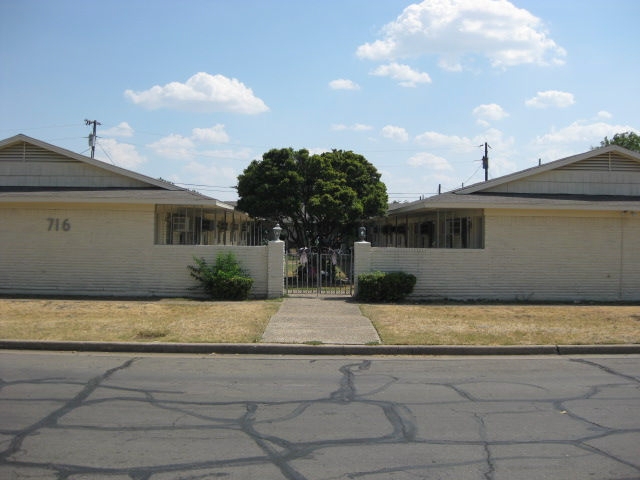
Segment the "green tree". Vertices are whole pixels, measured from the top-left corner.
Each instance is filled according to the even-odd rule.
[[[320,245],[334,247],[354,237],[358,226],[362,220],[386,213],[388,199],[386,189],[376,168],[362,156],[351,151],[335,150],[312,156],[306,149],[296,150],[286,148],[271,150],[265,153],[260,161],[254,160],[238,178],[237,188],[239,197],[238,208],[253,216],[279,222],[287,234],[291,245],[296,247]]]
[[[640,153],[640,135],[630,131],[622,133],[617,133],[610,139],[605,136],[604,140],[600,144],[601,147],[612,145],[617,145]]]

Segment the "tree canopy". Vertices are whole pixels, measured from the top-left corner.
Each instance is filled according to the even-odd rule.
[[[237,188],[239,197],[238,208],[257,218],[262,218],[280,223],[292,246],[300,247],[317,245],[335,247],[356,236],[356,230],[362,220],[386,213],[388,198],[385,185],[381,180],[377,169],[363,156],[350,151],[335,150],[311,156],[306,149],[281,148],[271,150],[263,154],[262,160],[253,160],[238,178]]]
[[[635,151],[640,152],[640,135],[630,131],[622,133],[617,133],[610,139],[605,136],[604,140],[600,144],[601,147],[612,145],[616,145]]]

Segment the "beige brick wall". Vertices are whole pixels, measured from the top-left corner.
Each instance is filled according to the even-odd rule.
[[[268,295],[267,264],[267,247],[154,245],[154,206],[108,205],[99,206],[54,204],[44,207],[40,204],[21,204],[0,207],[0,293],[11,294],[126,296],[192,296],[198,293],[190,288],[198,285],[190,276],[187,265],[192,264],[194,255],[213,262],[219,252],[233,252],[254,280],[251,296],[263,297]]]
[[[618,212],[583,213],[573,212],[534,211],[526,212],[487,211],[484,249],[419,249],[371,248],[369,271],[405,271],[419,277],[412,298],[448,298],[469,299],[480,298],[518,300],[567,300],[640,301],[640,215]]]
[[[577,216],[555,214],[551,212],[535,212],[506,215],[500,212],[488,212],[486,246],[490,253],[491,275],[489,281],[496,296],[536,300],[554,299],[569,300],[587,299],[600,300],[622,300],[620,293],[621,272],[620,227],[621,218],[619,213],[605,214],[592,214],[584,213]]]
[[[640,214],[617,212],[572,212],[534,211],[513,213],[508,211],[486,211],[485,249],[431,249],[371,248],[369,244],[358,244],[356,250],[357,274],[366,271],[405,271],[419,277],[412,298],[428,298],[552,300],[640,301]],[[251,295],[256,297],[279,296],[283,294],[281,243],[258,247],[153,245],[154,206],[113,205],[103,206],[53,204],[46,206],[26,203],[0,207],[0,294],[86,295],[107,296],[194,296],[198,291],[191,289],[198,284],[190,277],[187,265],[193,264],[193,255],[214,262],[219,252],[233,252],[255,281]]]

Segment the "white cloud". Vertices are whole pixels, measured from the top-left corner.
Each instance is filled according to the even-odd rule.
[[[405,142],[410,138],[407,132],[404,128],[391,125],[387,125],[381,129],[381,135],[385,138],[400,142]]]
[[[107,129],[103,130],[99,132],[100,136],[115,137],[133,137],[134,132],[133,128],[126,122],[122,122],[114,127]]]
[[[244,114],[256,114],[265,112],[269,110],[265,103],[259,98],[255,96],[252,90],[236,79],[231,79],[219,74],[213,75],[201,71],[189,78],[186,83],[172,82],[163,86],[154,86],[148,90],[140,92],[125,90],[125,96],[134,103],[152,110],[163,108],[201,112],[230,112]]]
[[[171,134],[155,142],[148,145],[157,155],[178,160],[187,160],[192,158],[196,155],[195,143],[191,139],[178,134]]]
[[[390,199],[403,202],[416,200],[422,196],[429,196],[437,193],[439,183],[444,186],[456,184],[458,181],[454,173],[448,170],[444,171],[433,170],[426,168],[413,170],[410,177],[396,174],[392,171],[386,170],[379,170],[390,194]]]
[[[483,180],[484,174],[481,160],[484,153],[484,141],[492,147],[489,151],[489,179],[512,172],[516,169],[515,159],[520,152],[515,147],[515,138],[507,137],[498,129],[491,128],[472,138],[429,131],[415,138],[424,144],[425,149],[407,159],[407,165],[414,167],[409,175],[399,178],[390,172],[383,172],[383,178],[390,192],[413,192],[415,200],[419,194],[432,194],[438,191],[438,184],[441,184],[442,191],[446,191]],[[402,199],[403,195],[393,195],[391,197]]]
[[[427,167],[433,169],[437,171],[449,171],[454,169],[449,162],[445,158],[426,152],[421,152],[409,158],[407,162],[410,166],[417,167]]]
[[[204,142],[217,144],[220,143],[225,143],[229,142],[229,137],[225,130],[225,126],[221,124],[218,124],[210,128],[195,128],[192,130],[192,134],[191,138],[195,141],[199,141]]]
[[[243,147],[245,148],[233,149],[203,150],[198,152],[198,156],[214,158],[228,160],[249,160],[253,159],[254,153],[252,149],[248,147]]]
[[[399,81],[399,85],[406,87],[414,87],[420,83],[431,83],[431,78],[427,73],[415,71],[407,65],[395,63],[384,65],[383,64],[370,73],[376,76],[387,76]]]
[[[186,163],[178,172],[174,171],[167,179],[179,185],[189,188],[195,188],[203,194],[226,201],[232,201],[237,199],[237,192],[233,187],[237,182],[237,172],[234,168],[224,165],[220,166],[213,162],[205,162],[193,161]]]
[[[634,128],[628,125],[613,125],[602,121],[590,122],[582,120],[573,123],[560,129],[554,129],[545,135],[537,136],[529,145],[528,149],[533,152],[536,158],[540,158],[545,162],[551,161],[588,151],[591,147],[599,147],[601,142],[605,136],[610,138],[617,133],[629,131],[640,133],[640,130]]]
[[[554,130],[544,135],[536,137],[534,141],[534,145],[545,145],[549,146],[554,145],[582,145],[576,150],[579,152],[585,151],[592,146],[598,146],[605,136],[612,136],[616,133],[628,131],[636,131],[633,127],[620,125],[613,125],[603,122],[588,123],[581,121],[577,121],[559,130]],[[573,153],[576,153],[575,146],[574,149]]]
[[[438,62],[438,66],[442,69],[446,71],[455,72],[460,72],[464,70],[464,69],[458,58],[454,56],[453,58],[447,58],[446,56],[441,58]]]
[[[357,123],[352,125],[336,124],[331,125],[331,130],[336,131],[368,131],[373,129],[373,127],[369,125],[361,124]]]
[[[613,116],[610,112],[606,111],[599,111],[597,114],[597,118],[602,119],[609,119],[613,118]]]
[[[472,151],[475,147],[474,141],[466,137],[461,137],[453,135],[447,135],[432,131],[428,131],[415,137],[416,142],[422,145],[427,146],[430,148],[444,148],[449,149],[455,152],[467,152]]]
[[[474,109],[472,113],[477,119],[477,123],[483,126],[487,127],[490,125],[490,121],[498,121],[509,116],[509,115],[500,105],[493,103],[495,104],[486,104],[480,105]]]
[[[330,82],[329,83],[330,88],[336,90],[359,90],[360,86],[356,83],[351,80],[345,79],[337,79]]]
[[[536,96],[525,101],[525,106],[533,108],[546,108],[550,107],[563,108],[573,105],[575,102],[574,95],[570,93],[553,90],[537,92]]]
[[[319,155],[323,153],[327,153],[332,151],[332,148],[318,147],[313,147],[306,150],[308,150],[310,155]]]
[[[490,176],[494,178],[514,170],[515,164],[512,159],[518,153],[514,150],[515,142],[514,137],[505,137],[502,131],[494,128],[490,128],[472,138],[444,134],[432,131],[426,132],[416,137],[416,142],[432,150],[437,150],[445,153],[449,163],[455,163],[465,167],[477,169],[481,166],[480,161],[484,152],[483,148],[486,141],[491,147],[489,151],[490,163]],[[419,157],[412,159],[414,163],[424,161]]]
[[[155,142],[148,145],[157,155],[178,160],[188,160],[198,156],[207,154],[199,149],[200,144],[220,144],[229,142],[229,137],[223,124],[218,124],[209,128],[194,128],[189,138],[179,134],[171,134]],[[226,156],[222,154],[219,156]]]
[[[215,185],[224,185],[225,183],[229,186],[235,185],[237,182],[237,172],[233,168],[226,166],[221,167],[215,164],[207,164],[196,162],[191,162],[185,166],[184,170],[195,178],[204,179],[203,183],[212,182],[206,179],[215,179]]]
[[[148,160],[139,153],[134,145],[124,143],[120,143],[115,139],[99,137],[95,154],[96,159],[124,168],[134,170]]]
[[[381,39],[359,46],[356,52],[360,58],[380,61],[427,55],[436,55],[440,57],[439,63],[441,67],[450,70],[461,70],[464,57],[471,55],[481,55],[487,57],[493,66],[502,68],[522,64],[563,64],[566,52],[549,37],[540,19],[524,9],[518,8],[506,0],[424,0],[423,2],[410,5],[393,21],[382,28]]]

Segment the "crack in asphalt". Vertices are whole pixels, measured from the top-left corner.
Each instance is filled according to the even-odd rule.
[[[475,413],[474,417],[478,424],[479,431],[482,444],[486,458],[487,467],[483,474],[485,480],[493,480],[495,470],[495,466],[491,449],[491,445],[488,439],[487,430],[485,422],[484,415],[482,415]]]
[[[132,358],[121,365],[108,370],[104,373],[89,380],[81,391],[61,407],[19,432],[12,440],[8,448],[0,452],[0,461],[4,461],[8,457],[16,453],[21,447],[26,437],[43,428],[55,426],[60,418],[82,405],[85,400],[97,389],[99,385],[115,373],[128,368],[134,363],[136,359]],[[3,382],[2,388],[8,385],[8,382]]]
[[[627,375],[617,371],[611,368],[596,362],[584,359],[569,359],[573,362],[593,366],[605,372],[622,378],[629,381],[640,384],[640,378],[631,375]]]
[[[424,461],[409,465],[380,467],[365,471],[352,471],[334,478],[357,478],[398,473],[421,478],[430,470],[475,467],[484,480],[494,480],[501,461],[517,458],[497,452],[497,447],[558,446],[571,446],[592,455],[623,465],[640,476],[640,465],[591,444],[596,440],[623,434],[640,434],[640,428],[618,428],[608,427],[573,410],[568,403],[588,399],[616,387],[621,383],[605,383],[591,386],[583,394],[557,399],[531,399],[513,400],[514,404],[525,403],[531,407],[498,410],[501,400],[483,398],[469,390],[471,380],[431,382],[427,383],[455,392],[459,400],[422,401],[422,405],[455,405],[462,408],[453,412],[461,415],[468,414],[475,421],[477,438],[452,439],[431,437],[427,427],[421,431],[414,410],[420,401],[409,404],[375,399],[376,394],[391,391],[400,379],[396,376],[375,374],[377,385],[364,392],[359,389],[360,380],[372,379],[372,361],[367,360],[345,364],[338,369],[337,389],[326,396],[304,401],[291,400],[274,402],[244,401],[216,402],[162,399],[158,395],[181,393],[171,390],[157,390],[104,385],[115,373],[124,372],[141,359],[133,358],[81,384],[58,378],[9,381],[0,378],[0,391],[9,386],[53,384],[82,386],[79,392],[60,406],[30,425],[15,431],[1,427],[0,433],[10,438],[7,447],[0,452],[0,467],[41,469],[50,472],[59,480],[86,475],[127,476],[132,480],[152,480],[158,475],[179,474],[180,480],[194,480],[233,476],[222,470],[240,467],[256,467],[273,466],[287,480],[308,480],[299,463],[336,447],[365,447],[406,444],[425,448]],[[72,464],[59,461],[29,461],[29,452],[24,447],[26,441],[45,429],[59,430],[69,433],[74,431],[119,432],[208,431],[235,432],[243,435],[257,446],[263,455],[243,456],[239,454],[228,458],[146,465],[101,467],[87,464]],[[361,435],[322,439],[289,439],[275,428],[288,422],[301,419],[314,408],[337,408],[351,407],[370,408],[370,421],[391,431],[370,436]],[[531,414],[543,409],[561,414],[590,433],[569,439],[506,440],[492,439],[487,423],[495,415]],[[170,425],[107,426],[59,423],[62,418],[80,408],[114,404],[122,401],[131,402],[179,415]],[[457,461],[429,462],[428,446],[477,447],[482,454],[473,459],[461,458]],[[640,382],[637,378],[591,360],[573,359],[571,361],[594,367],[621,380],[636,384]],[[226,417],[215,410],[224,407],[239,407],[244,411],[235,417]],[[120,393],[116,397],[90,398],[99,389]],[[541,389],[538,385],[513,382],[507,382],[516,386]],[[476,412],[473,407],[485,404],[488,411]],[[276,414],[263,412],[278,407]],[[202,408],[208,408],[212,414],[203,413]]]

